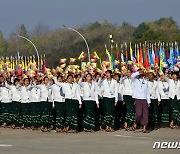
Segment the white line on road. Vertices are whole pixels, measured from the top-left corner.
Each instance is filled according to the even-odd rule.
[[[145,137],[131,136],[121,135],[117,134],[113,135],[114,134],[107,134],[110,136],[125,137],[126,138],[135,138],[148,139],[153,139],[149,137]]]
[[[0,143],[0,147],[11,147],[13,145],[1,144]]]

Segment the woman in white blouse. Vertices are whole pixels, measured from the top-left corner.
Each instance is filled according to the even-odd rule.
[[[133,87],[132,83],[131,74],[132,74],[131,70],[127,70],[126,76],[122,78],[121,83],[122,81],[123,87],[123,97],[124,103],[126,107],[126,111],[125,120],[124,128],[127,130],[134,130],[134,127],[133,127],[135,120],[135,110],[134,99],[132,97],[132,85]]]
[[[97,88],[97,84],[92,79],[92,74],[90,73],[89,72],[86,76],[86,77],[85,81],[82,81],[82,77],[79,81],[79,85],[83,88],[83,101],[84,113],[82,125],[84,129],[84,131],[94,131],[96,127],[95,117],[96,115],[96,105],[98,109],[99,107],[98,95]]]
[[[172,79],[171,79],[166,76],[165,75],[165,80],[168,82],[169,86],[169,95],[171,107],[171,118],[170,127],[173,128],[177,125],[178,125],[179,121],[180,121],[179,118],[179,108],[180,104],[179,106],[180,102],[180,81],[178,79],[178,72],[172,72]]]
[[[0,88],[1,96],[1,109],[2,127],[6,127],[8,126],[9,128],[12,123],[12,103],[11,94],[11,90],[5,86],[5,83],[3,83]]]
[[[75,84],[73,81],[74,79],[72,75],[70,74],[69,74],[65,83],[63,83],[57,82],[56,84],[62,87],[65,95],[65,114],[66,112],[65,119],[65,129],[63,129],[67,132],[74,133],[78,131],[79,129],[79,119],[78,115],[79,109],[80,107],[81,109],[82,103],[80,95],[80,91],[79,87],[76,82]]]
[[[50,87],[52,90],[52,94],[55,107],[56,116],[55,121],[56,132],[62,132],[64,128],[65,116],[65,100],[64,93],[62,87],[59,86],[55,84],[54,84]],[[57,78],[57,80],[54,80],[60,83],[62,83],[62,81],[63,77],[60,75],[58,75]]]
[[[20,92],[21,100],[21,123],[22,127],[21,128],[23,129],[28,127],[29,129],[30,125],[30,114],[31,110],[29,109],[31,109],[30,96],[30,87],[29,85],[30,81],[28,77],[25,77],[23,80],[23,86],[22,84]]]
[[[102,83],[101,88],[103,99],[102,105],[103,115],[102,128],[105,128],[107,132],[108,131],[114,131],[115,127],[115,106],[117,105],[118,99],[118,90],[117,81],[112,78],[112,72],[111,70],[107,70],[106,73],[106,78]]]
[[[50,131],[51,127],[50,127],[52,123],[52,113],[51,115],[52,106],[51,97],[52,93],[49,83],[49,78],[46,76],[45,76],[42,83],[40,85],[36,85],[36,87],[40,89],[40,93],[41,109],[41,131],[46,132]]]
[[[169,91],[169,86],[167,81],[166,83],[166,80],[164,78],[164,74],[161,74],[157,84],[159,96],[161,97],[158,98],[158,102],[161,103],[162,107],[161,125],[161,126],[165,127],[169,126],[170,120],[170,108],[169,95],[168,97]]]

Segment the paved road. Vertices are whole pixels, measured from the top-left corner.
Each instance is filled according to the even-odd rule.
[[[176,129],[162,128],[158,130],[145,134],[139,131],[133,132],[127,132],[123,130],[118,131],[110,133],[102,131],[92,133],[88,132],[88,133],[83,132],[75,134],[57,133],[55,132],[43,133],[39,131],[23,130],[13,130],[8,128],[4,129],[5,128],[0,128],[0,154],[67,154],[127,154],[152,154],[156,153],[161,154],[169,154],[167,153],[176,154],[180,154],[180,149],[152,149],[154,141],[180,141],[180,129]]]

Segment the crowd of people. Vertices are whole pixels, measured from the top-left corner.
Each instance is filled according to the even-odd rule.
[[[119,72],[108,70],[105,73],[93,71],[95,72],[82,71],[81,73],[68,73],[65,75],[60,72],[53,73],[53,76],[39,75],[33,76],[19,75],[7,76],[1,73],[0,80],[0,126],[6,128],[40,130],[44,132],[48,132],[54,129],[58,132],[62,132],[73,133],[83,131],[95,131],[104,130],[110,132],[124,128],[126,131],[134,131],[139,128],[142,128],[145,134],[149,128],[155,130],[161,127],[169,127],[173,129],[180,127],[180,77],[179,72],[170,72],[168,69],[163,72],[146,71],[140,68],[134,73],[130,68]]]

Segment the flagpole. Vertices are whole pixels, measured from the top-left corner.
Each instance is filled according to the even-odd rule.
[[[79,34],[83,39],[86,45],[88,54],[88,59],[90,63],[90,53],[89,46],[84,36],[78,31],[72,28],[68,27],[67,28],[64,24],[63,27],[73,31]]]

